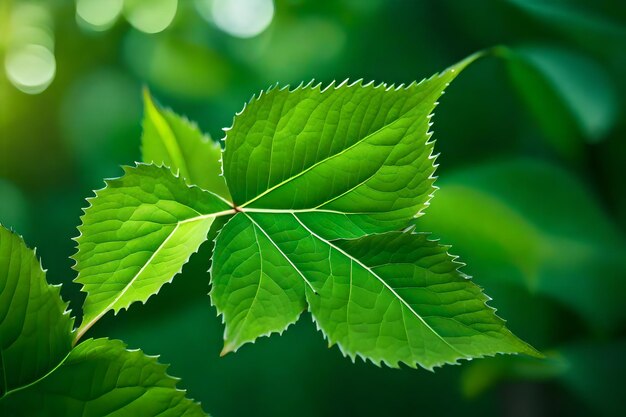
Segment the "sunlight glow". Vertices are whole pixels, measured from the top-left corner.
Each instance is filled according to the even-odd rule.
[[[13,85],[23,92],[30,94],[37,94],[43,91],[50,85],[54,78],[56,71],[56,61],[52,52],[44,46],[32,44],[30,44],[9,52],[5,59],[5,69],[7,76]]]
[[[270,24],[273,18],[275,10],[273,0],[213,0],[211,11],[213,20],[216,26],[225,32],[233,36],[241,38],[248,38],[256,36],[265,30]]]
[[[115,23],[123,8],[123,0],[77,0],[76,9],[77,19],[80,24],[92,30],[101,31],[108,29]]]
[[[172,22],[176,14],[178,5],[178,0],[125,0],[123,12],[125,17],[133,27],[142,32],[152,34],[160,32],[166,29]]]

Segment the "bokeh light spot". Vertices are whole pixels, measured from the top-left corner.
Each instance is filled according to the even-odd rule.
[[[52,52],[44,46],[33,44],[29,44],[9,51],[5,58],[5,70],[8,78],[14,86],[23,92],[30,94],[37,94],[43,91],[50,85],[54,78],[56,71],[56,63],[55,58]]]
[[[46,28],[34,26],[35,25],[20,25],[13,28],[11,34],[11,48],[29,44],[33,44],[40,45],[53,52],[55,46],[54,35],[52,31]]]
[[[123,11],[126,18],[133,27],[140,31],[151,34],[160,32],[166,29],[172,22],[176,14],[178,4],[178,0],[153,0],[149,1],[143,0],[125,0]]]
[[[114,24],[121,12],[124,4],[123,0],[77,0],[76,11],[78,22],[84,26],[92,30],[100,31],[108,29]]]
[[[246,38],[254,37],[264,31],[270,24],[274,15],[274,5],[273,0],[213,0],[211,11],[213,20],[216,26],[225,32],[235,37]]]

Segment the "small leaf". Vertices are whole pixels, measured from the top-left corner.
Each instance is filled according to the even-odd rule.
[[[407,220],[419,214],[426,208],[434,190],[434,170],[433,142],[429,140],[430,115],[444,89],[464,67],[479,56],[474,55],[430,79],[404,86],[364,84],[360,81],[350,84],[331,85],[323,89],[318,85],[309,84],[292,90],[274,88],[252,99],[227,132],[224,156],[224,174],[236,206],[259,211],[292,210],[312,213],[327,235],[345,237],[342,232],[349,229],[358,235],[397,229],[405,226]]]
[[[222,173],[221,156],[221,147],[200,131],[197,125],[167,109],[162,109],[155,104],[149,92],[144,90],[144,113],[142,143],[143,162],[167,166],[184,177],[189,185],[196,185],[230,200],[231,198]]]
[[[134,301],[144,302],[177,274],[190,257],[207,238],[207,234],[216,217],[234,212],[228,203],[215,194],[185,184],[182,178],[173,176],[168,168],[151,165],[139,165],[135,167],[126,167],[124,177],[107,181],[107,187],[97,192],[95,197],[90,200],[91,206],[85,210],[79,230],[75,269],[79,272],[76,281],[83,284],[83,290],[88,293],[85,303],[83,321],[78,331],[77,339],[108,311],[112,310],[116,313],[121,309],[127,309]]]
[[[354,240],[328,240],[314,232],[311,227],[296,214],[239,213],[225,226],[216,243],[213,271],[214,290],[210,295],[226,321],[225,351],[235,350],[244,343],[271,332],[281,331],[297,319],[306,300],[316,322],[332,344],[338,343],[343,352],[354,359],[356,355],[395,367],[401,362],[413,367],[418,364],[428,369],[447,363],[499,353],[525,353],[536,356],[536,351],[521,341],[505,328],[504,324],[485,303],[489,299],[466,276],[458,271],[459,264],[446,252],[447,248],[427,240],[426,235],[396,232],[368,236]],[[244,233],[247,239],[239,240]]]
[[[0,397],[11,391],[29,384],[40,378],[55,367],[71,350],[73,320],[60,296],[60,286],[53,286],[46,283],[45,273],[34,251],[28,248],[19,236],[0,226]]]
[[[64,362],[45,378],[32,385],[8,395],[0,400],[0,411],[2,415],[18,417],[44,416],[55,417],[59,416],[72,417],[138,416],[147,417],[193,417],[206,416],[199,404],[185,397],[185,391],[176,388],[177,380],[166,373],[167,366],[159,364],[155,357],[147,356],[139,350],[127,350],[121,341],[102,339],[90,339],[75,347]]]

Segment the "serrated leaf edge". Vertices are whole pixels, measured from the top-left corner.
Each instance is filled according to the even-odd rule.
[[[243,346],[249,343],[254,345],[258,338],[269,337],[274,334],[282,335],[289,327],[298,322],[302,313],[307,310],[305,308],[293,321],[289,323],[281,330],[272,330],[258,336],[253,340],[231,345],[225,343],[220,353],[222,357],[231,352],[236,352]],[[228,323],[226,323],[226,319],[224,311],[220,310],[218,306],[215,303],[212,296],[213,290],[212,285],[208,294],[211,306],[215,308],[217,312],[217,317],[220,318],[224,327],[223,338],[225,342],[228,339],[229,329]],[[210,258],[211,264],[208,271],[211,284],[213,280],[213,273],[215,250],[213,250]],[[236,216],[232,216],[222,227],[212,242],[214,249],[222,229],[224,229],[229,222],[233,220]]]
[[[418,366],[431,372],[446,365],[460,365],[462,360],[468,361],[501,355],[518,355],[523,353],[540,357],[544,355],[528,344],[511,333],[511,335],[517,339],[520,344],[527,348],[527,351],[509,352],[496,351],[498,352],[470,356],[460,357],[452,361],[447,360],[429,367],[424,365],[418,361],[411,363],[401,360],[392,363],[382,358],[378,359],[367,357],[358,352],[351,353],[347,351],[343,345],[337,340],[331,340],[329,336],[322,329],[309,308],[308,311],[318,331],[322,333],[324,339],[328,341],[328,347],[337,346],[344,357],[350,358],[354,364],[358,356],[365,363],[370,362],[380,368],[383,364],[390,368],[399,369],[401,363],[413,369],[417,369]],[[437,243],[445,250],[445,254],[449,257],[450,262],[456,265],[455,272],[465,279],[472,282],[480,290],[480,294],[484,297],[483,304],[495,317],[502,321],[502,325],[505,329],[506,320],[497,315],[497,309],[487,304],[493,299],[485,293],[483,287],[475,283],[471,276],[465,273],[461,269],[467,265],[459,260],[459,256],[451,254],[449,250],[452,246],[439,243],[441,239],[427,239],[427,241]],[[418,232],[411,230],[406,230],[401,233],[407,233],[415,235],[423,235],[430,236],[431,232]],[[357,240],[361,238],[353,239],[334,239],[337,240]]]
[[[79,241],[83,235],[82,230],[84,224],[83,219],[87,215],[87,211],[93,207],[91,201],[98,197],[100,193],[108,189],[111,182],[120,180],[135,169],[140,169],[143,167],[155,167],[166,171],[177,179],[185,186],[190,189],[198,189],[204,192],[213,194],[225,202],[226,200],[214,193],[203,189],[198,186],[186,183],[178,171],[174,172],[164,164],[155,164],[139,162],[135,162],[135,166],[127,165],[122,166],[123,174],[117,177],[104,179],[105,186],[93,192],[94,196],[84,199],[89,203],[87,207],[80,209],[84,212],[80,217],[81,224],[77,228],[79,235],[71,239],[76,242],[76,252],[69,257],[74,261],[72,269],[78,272],[77,277],[72,281],[81,285],[81,290],[88,298],[90,293],[79,280],[81,276],[80,271],[78,266],[79,262],[77,258],[80,252]],[[198,252],[200,247],[190,254],[186,261],[182,264],[180,269],[154,293],[150,294],[143,299],[132,301],[127,306],[123,306],[116,309],[110,306],[100,314],[84,329],[85,323],[82,323],[76,330],[76,334],[74,342],[75,345],[86,331],[109,311],[113,311],[116,316],[121,310],[127,310],[134,304],[139,302],[144,306],[150,298],[160,293],[161,288],[166,285],[171,283],[175,277],[181,273],[183,268],[194,254]]]

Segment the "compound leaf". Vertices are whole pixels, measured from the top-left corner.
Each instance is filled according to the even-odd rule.
[[[77,252],[73,257],[76,262],[75,268],[79,273],[76,281],[83,284],[83,290],[88,293],[85,303],[83,321],[78,331],[77,340],[96,321],[109,310],[117,311],[127,308],[135,301],[144,302],[177,274],[190,257],[207,238],[207,234],[216,217],[233,211],[228,203],[216,195],[196,187],[186,185],[182,178],[173,176],[167,168],[141,164],[135,167],[125,167],[125,175],[120,178],[107,181],[107,186],[101,190],[90,200],[91,206],[85,210],[77,239]]]
[[[34,251],[27,247],[20,236],[0,226],[0,397],[13,390],[29,384],[42,377],[59,363],[71,349],[73,320],[60,296],[60,287],[49,285],[46,280],[45,273]]]
[[[196,124],[170,110],[158,107],[154,102],[149,92],[144,90],[144,113],[142,143],[143,162],[159,165],[166,165],[186,179],[187,183],[191,185],[196,185],[230,200],[231,198],[222,173],[221,160],[221,149],[220,145],[201,132]]]
[[[36,383],[8,395],[0,400],[0,414],[18,417],[30,417],[34,416],[49,417],[65,416],[70,417],[114,417],[131,416],[154,417],[193,417],[206,416],[199,404],[185,397],[185,391],[176,388],[177,380],[166,373],[167,366],[158,363],[155,357],[147,356],[139,350],[127,350],[121,341],[102,339],[89,339],[77,346],[57,368],[45,378]]]
[[[401,363],[427,368],[497,353],[539,354],[511,333],[486,303],[488,297],[462,273],[446,248],[426,239],[426,235],[399,232],[426,208],[434,190],[433,142],[429,140],[430,115],[439,96],[458,73],[480,55],[474,55],[425,81],[404,87],[355,83],[323,88],[311,84],[291,90],[275,88],[252,100],[227,131],[224,155],[224,173],[237,213],[222,230],[216,240],[212,266],[212,301],[226,324],[224,354],[267,334],[284,331],[307,307],[331,344],[337,344],[345,354],[396,367]]]

